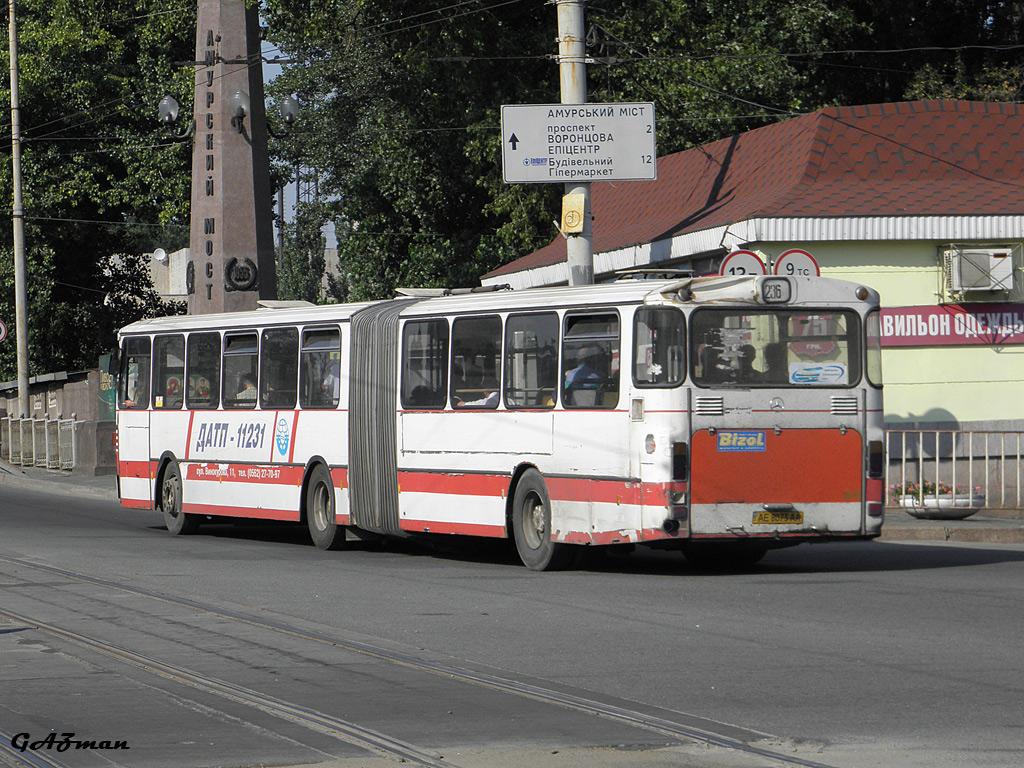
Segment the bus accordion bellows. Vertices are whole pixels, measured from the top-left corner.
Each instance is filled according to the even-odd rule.
[[[771,549],[806,542],[879,537],[883,520],[883,423],[878,294],[856,283],[817,277],[741,276],[625,281],[599,285],[498,292],[142,320],[120,330],[117,429],[118,494],[124,507],[160,509],[171,533],[186,534],[208,519],[230,517],[305,522],[318,548],[338,549],[351,531],[388,535],[455,534],[512,539],[524,564],[535,571],[567,567],[584,547],[675,547],[699,565],[753,564]]]

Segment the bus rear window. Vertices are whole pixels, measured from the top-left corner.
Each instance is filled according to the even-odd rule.
[[[768,310],[761,311],[700,309],[691,318],[691,372],[695,383],[701,386],[779,387],[849,387],[859,382],[861,374],[860,321],[855,313],[842,311]]]

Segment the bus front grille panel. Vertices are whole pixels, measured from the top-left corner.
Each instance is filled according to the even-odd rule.
[[[694,399],[694,412],[699,415],[713,416],[718,415],[724,415],[724,400],[722,397],[708,396],[699,396]]]
[[[353,524],[362,529],[379,533],[396,533],[400,531],[399,516],[397,458],[397,373],[399,346],[399,314],[406,307],[419,299],[393,301],[368,307],[352,315],[349,394],[349,469],[350,515]]]
[[[831,399],[831,413],[835,415],[856,415],[858,412],[858,399],[855,397],[833,396]]]

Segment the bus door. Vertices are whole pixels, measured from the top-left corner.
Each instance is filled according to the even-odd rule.
[[[151,352],[149,337],[127,338],[122,348],[117,389],[117,404],[118,472],[121,497],[124,505],[152,508],[152,487],[150,473],[150,370]]]
[[[691,454],[691,536],[776,537],[859,533],[863,530],[865,459],[863,391],[855,386],[860,380],[859,318],[851,311],[703,309],[692,314],[691,350],[693,383]]]
[[[688,442],[690,431],[689,408],[689,388],[682,386],[686,378],[685,318],[682,311],[673,306],[645,306],[637,309],[633,319],[632,389],[629,406],[631,425],[631,468],[639,476],[643,538],[664,538],[664,533],[685,535],[687,515]]]

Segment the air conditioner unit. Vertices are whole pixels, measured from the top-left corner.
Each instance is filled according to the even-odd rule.
[[[946,250],[943,254],[944,269],[947,289],[953,292],[986,291],[1010,291],[1013,287],[1013,265],[1012,250],[1008,249],[958,249]]]

